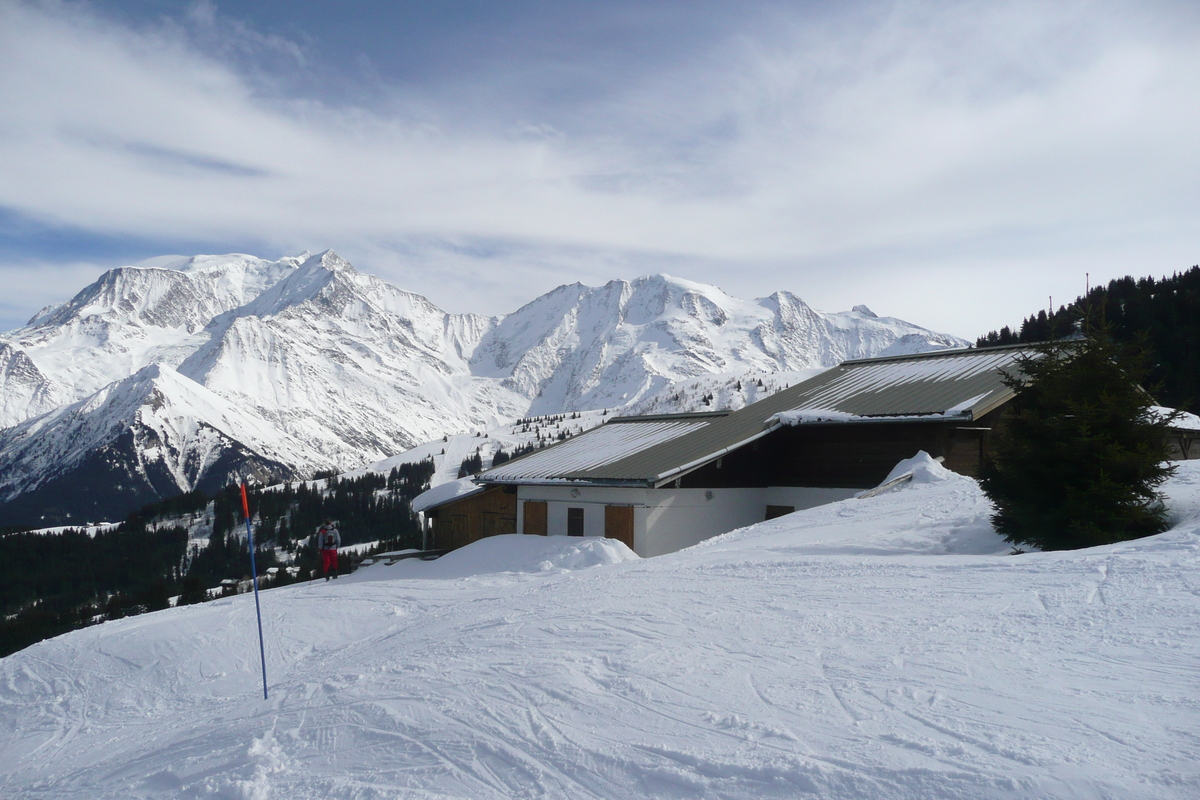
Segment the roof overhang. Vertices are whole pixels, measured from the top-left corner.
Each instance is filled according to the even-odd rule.
[[[480,478],[479,480],[488,487],[497,486],[594,486],[644,488],[650,485],[649,481],[636,480],[625,480],[578,478],[515,478],[495,479]]]
[[[486,490],[488,486],[476,483],[470,478],[465,478],[440,484],[416,496],[411,502],[410,507],[414,512],[423,512],[459,501],[478,494]]]
[[[720,458],[726,454],[745,446],[766,436],[782,426],[778,422],[767,426],[761,432],[728,446],[708,455],[667,471],[656,476],[653,482],[654,488],[658,488],[671,481],[675,480]]]
[[[961,414],[950,415],[933,413],[917,415],[873,416],[856,416],[851,418],[841,419],[815,420],[792,424],[786,423],[779,424],[775,427],[801,428],[818,427],[834,427],[850,425],[889,424],[915,424],[948,423],[960,424],[974,422],[976,417],[972,412],[968,411]]]

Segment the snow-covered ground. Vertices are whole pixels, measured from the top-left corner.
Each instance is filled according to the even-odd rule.
[[[91,537],[116,527],[120,524],[113,522],[89,522],[81,525],[53,526],[29,531],[29,533],[40,534],[61,534],[69,530],[75,530],[82,531]]]
[[[1012,554],[987,525],[988,508],[973,481],[927,467],[913,482],[875,497],[812,509],[726,535],[679,553],[641,561],[616,541],[509,536],[486,540],[435,561],[372,565],[336,582],[292,586],[262,593],[271,699],[261,699],[253,598],[247,595],[116,621],[47,641],[0,661],[0,795],[9,798],[675,798],[1196,798],[1200,789],[1200,462],[1191,462],[1167,486],[1174,528],[1156,537],[1078,552]]]

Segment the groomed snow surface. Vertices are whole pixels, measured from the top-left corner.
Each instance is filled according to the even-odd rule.
[[[1200,462],[1184,463],[1168,487],[1174,528],[1157,537],[1084,551],[1012,555],[987,523],[988,506],[973,481],[921,463],[912,482],[873,498],[840,502],[737,531],[677,554],[642,561],[612,540],[508,536],[484,541],[435,561],[372,566],[339,580],[263,592],[270,701],[262,700],[252,597],[245,595],[104,624],[42,643],[0,661],[0,792],[4,798],[584,798],[1200,798]]]

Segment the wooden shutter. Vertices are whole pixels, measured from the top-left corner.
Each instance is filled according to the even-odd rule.
[[[622,542],[632,550],[634,549],[634,508],[630,506],[605,506],[605,537],[617,539]]]
[[[547,511],[547,503],[543,501],[536,501],[526,500],[524,504],[523,534],[528,534],[545,536],[548,532]]]

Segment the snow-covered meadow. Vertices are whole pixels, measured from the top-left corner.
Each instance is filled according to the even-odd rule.
[[[869,499],[843,501],[743,529],[679,553],[642,561],[614,540],[508,536],[486,540],[435,561],[372,566],[335,582],[294,586],[262,593],[271,699],[262,700],[251,595],[112,622],[47,641],[0,661],[0,795],[9,798],[715,798],[1196,798],[1200,786],[1200,462],[1185,463],[1167,487],[1175,527],[1157,537],[1084,551],[1013,555],[987,524],[988,506],[973,481],[928,466],[912,483]]]

